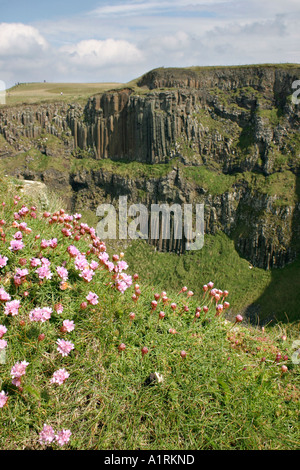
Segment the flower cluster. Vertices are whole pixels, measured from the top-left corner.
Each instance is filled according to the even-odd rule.
[[[61,447],[69,442],[71,434],[72,434],[70,430],[66,429],[63,429],[57,433],[56,434],[52,426],[45,424],[44,424],[43,428],[39,434],[39,440],[40,444],[49,444],[53,442],[54,441],[56,441],[59,446],[61,446]]]
[[[66,318],[65,312],[72,314],[61,297],[52,303],[48,295],[42,299],[49,299],[51,303],[40,305],[34,292],[51,282],[51,290],[55,291],[55,283],[62,293],[67,289],[73,289],[74,273],[87,284],[91,284],[97,276],[108,276],[105,284],[123,293],[132,285],[132,277],[124,272],[128,266],[121,256],[115,255],[110,259],[104,242],[97,237],[95,229],[80,221],[82,214],[69,215],[62,209],[53,213],[45,210],[40,219],[36,207],[23,205],[12,214],[13,220],[9,220],[10,209],[5,217],[7,205],[3,202],[0,224],[0,236],[2,244],[0,256],[0,305],[7,322],[0,326],[0,351],[6,349],[11,337],[7,331],[18,324],[24,328],[35,322],[39,324],[36,344],[43,348],[42,344],[46,344],[47,332],[46,323],[54,325],[58,321],[57,315],[64,316],[57,330],[58,337],[55,342],[55,354],[65,359],[75,348],[74,342],[64,336],[74,332],[75,324],[72,317]],[[25,374],[29,363],[23,357],[11,366],[10,374],[13,385],[22,393],[22,382],[30,380],[30,374]],[[48,444],[54,441],[60,446],[68,442],[71,432],[64,429],[55,434],[51,426],[45,425],[40,434],[40,443]],[[63,367],[57,367],[48,384],[62,386],[71,374]],[[87,289],[81,303],[81,308],[95,307],[99,302],[99,292]],[[9,392],[2,390],[0,394],[0,408],[4,407],[9,399]],[[20,204],[21,197],[17,195],[12,199],[14,208]],[[38,232],[34,233],[33,225],[38,228]],[[76,244],[80,241],[81,250]],[[50,225],[53,227],[49,236]]]

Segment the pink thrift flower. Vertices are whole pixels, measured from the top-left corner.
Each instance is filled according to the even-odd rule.
[[[5,255],[3,258],[0,254],[0,268],[2,268],[6,266],[8,259]]]
[[[22,231],[26,231],[25,232],[28,230],[27,223],[25,222],[21,222],[19,225],[19,229]]]
[[[12,251],[16,251],[14,252],[21,250],[25,246],[22,241],[18,240],[12,240],[10,243],[10,247],[8,248]]]
[[[49,425],[44,424],[42,431],[39,434],[39,440],[40,444],[45,444],[53,442],[55,438],[55,433],[52,427]]]
[[[66,281],[68,278],[68,270],[65,268],[61,266],[57,266],[59,267],[56,267],[56,270],[58,275],[62,280]]]
[[[237,315],[235,321],[236,319],[236,323],[238,323],[243,321],[243,317],[239,314]]]
[[[47,279],[51,279],[53,274],[51,272],[48,266],[44,265],[40,266],[42,267],[37,268],[36,272],[41,280],[46,278]]]
[[[80,253],[80,252],[74,245],[70,245],[67,249],[68,252],[71,257],[75,257],[79,255]]]
[[[37,307],[30,312],[29,317],[30,321],[34,321],[38,322],[39,320],[42,324],[43,323],[51,318],[52,309],[49,307],[42,307],[44,308]]]
[[[61,314],[63,311],[63,305],[60,303],[56,304],[54,306],[55,311],[59,314]]]
[[[64,320],[63,323],[63,328],[64,332],[69,332],[73,331],[75,327],[74,326],[74,322],[69,320]]]
[[[20,216],[24,216],[28,214],[27,213],[29,212],[29,210],[26,206],[22,206],[22,207],[18,213]]]
[[[91,281],[95,273],[92,269],[85,269],[78,275],[81,277],[86,281],[89,282]]]
[[[86,260],[85,256],[79,253],[76,257],[74,263],[76,269],[81,271],[89,267],[88,261]]]
[[[58,244],[57,239],[58,238],[54,238],[49,241],[49,246],[52,248],[56,248]]]
[[[100,262],[104,264],[108,262],[109,257],[108,253],[104,252],[100,253],[98,256],[98,260],[99,258]]]
[[[63,357],[68,355],[74,348],[74,344],[69,341],[66,341],[62,339],[58,339],[56,343],[58,344],[57,350]]]
[[[8,399],[8,397],[7,393],[6,393],[2,390],[0,393],[0,408],[3,408],[5,405]]]
[[[2,288],[0,288],[0,300],[3,301],[7,301],[11,299],[10,295]]]
[[[90,264],[90,267],[93,271],[97,269],[99,265],[95,260],[92,260]]]
[[[41,260],[42,266],[50,267],[51,263],[49,259],[45,257],[42,257]]]
[[[22,269],[20,268],[16,268],[16,272],[17,276],[22,277],[24,277],[28,275],[29,273],[27,269],[26,268]]]
[[[127,269],[128,268],[128,264],[123,260],[122,261],[118,261],[117,266],[119,272],[121,272]]]
[[[10,315],[14,316],[18,314],[19,312],[20,305],[20,301],[16,300],[12,300],[14,301],[7,302],[4,309],[4,314],[6,315]]]
[[[40,265],[41,265],[41,260],[38,258],[32,258],[30,261],[31,268],[32,267],[36,267]]]
[[[63,429],[55,436],[56,442],[57,440],[58,445],[62,446],[69,442],[70,437],[72,433],[70,432],[72,431]]]
[[[112,272],[114,268],[114,263],[110,261],[108,261],[105,263],[105,267],[109,270],[107,271]]]
[[[14,239],[18,240],[22,240],[23,235],[21,231],[18,231],[13,235]]]
[[[17,362],[12,368],[11,371],[11,375],[13,379],[17,378],[17,379],[26,374],[26,368],[29,364],[28,362],[24,361],[21,362]]]
[[[6,332],[7,332],[7,328],[3,325],[0,325],[0,337],[1,339]]]
[[[89,292],[89,293],[86,297],[87,301],[92,305],[96,305],[98,302],[98,298],[97,294],[93,293],[94,292]]]
[[[56,383],[60,385],[62,385],[69,376],[69,374],[64,368],[58,370],[53,373],[53,376],[50,381],[52,383]]]
[[[43,249],[47,248],[49,245],[49,241],[44,239],[42,239],[41,242],[40,247]]]
[[[7,341],[3,340],[4,339],[0,339],[0,350],[5,349],[7,345]]]

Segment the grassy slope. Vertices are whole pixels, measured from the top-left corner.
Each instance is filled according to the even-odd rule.
[[[136,269],[143,265],[143,275],[147,282],[155,283],[163,289],[179,289],[184,285],[195,292],[199,299],[202,295],[202,285],[213,279],[221,289],[226,289],[230,291],[231,306],[232,314],[242,312],[254,303],[252,310],[259,315],[259,319],[263,324],[268,318],[273,317],[282,322],[299,320],[300,284],[300,259],[282,269],[267,271],[257,268],[252,268],[248,261],[240,257],[234,246],[234,242],[221,232],[214,236],[205,235],[204,246],[199,252],[192,252],[179,257],[178,255],[166,253],[159,253],[142,241],[135,241],[126,249],[126,256],[132,266]]]
[[[53,101],[60,101],[85,102],[92,95],[122,86],[122,84],[110,82],[111,83],[23,83],[15,86],[6,91],[6,104],[8,105],[29,104]]]
[[[156,291],[160,292],[160,285],[148,283],[143,263],[139,265],[141,295],[136,303],[131,298],[133,287],[121,295],[107,285],[111,275],[100,269],[91,284],[85,284],[72,267],[72,259],[67,262],[70,289],[60,291],[57,277],[39,284],[33,269],[29,268],[28,282],[15,289],[10,276],[18,265],[21,254],[10,254],[7,243],[2,243],[1,254],[9,256],[9,264],[1,272],[1,283],[14,299],[21,299],[21,308],[18,316],[5,316],[1,305],[0,322],[8,327],[5,337],[8,342],[6,358],[0,369],[0,389],[9,393],[9,402],[1,409],[0,450],[45,449],[37,440],[44,423],[52,425],[55,430],[70,429],[72,434],[68,448],[73,450],[198,449],[214,450],[225,449],[297,449],[299,445],[299,366],[291,361],[292,343],[299,333],[297,326],[281,326],[263,331],[256,328],[235,327],[216,316],[213,304],[205,320],[203,315],[195,322],[193,317],[197,301],[172,291],[171,286],[166,290],[170,300],[168,305],[163,305],[160,297],[157,311],[151,312],[150,303]],[[44,249],[42,254],[51,260],[52,270],[66,258],[66,248],[72,241],[62,236],[59,223],[49,224],[38,211],[38,219],[25,218],[32,233],[23,234],[25,245],[21,255],[27,259],[40,253],[39,240],[59,237],[58,249]],[[8,243],[17,229],[11,225],[12,215],[24,203],[33,204],[42,209],[38,200],[22,200],[14,207],[11,200],[16,193],[21,195],[15,186],[6,187],[6,180],[2,180],[0,188],[1,203],[5,199],[6,207],[1,209],[1,217],[6,220],[5,230]],[[59,333],[63,319],[75,320],[75,330],[62,337],[74,343],[75,349],[66,357],[60,357],[56,350],[56,339],[63,336]],[[65,308],[61,315],[53,313],[49,321],[42,323],[30,323],[28,313],[33,306],[54,306],[59,300]],[[27,360],[29,364],[22,380],[22,390],[11,386],[10,368],[18,360]],[[78,306],[90,289],[99,294],[99,304],[82,311]],[[63,385],[49,384],[53,372],[64,366],[71,375]],[[146,378],[155,370],[163,375],[163,381],[149,386],[143,385]],[[85,236],[76,245],[85,252],[90,238]],[[289,356],[278,364],[274,360],[278,351]],[[178,304],[177,312],[173,313],[170,308],[171,299]],[[167,316],[162,320],[158,320],[158,311],[163,308]],[[144,345],[148,347],[149,353],[142,358],[141,349]],[[118,352],[120,342],[126,343],[126,351]],[[288,364],[288,373],[281,373],[281,364]],[[189,305],[191,312],[183,313],[182,305]],[[56,201],[52,202],[52,211],[60,208]],[[130,322],[129,314],[133,310],[137,316]],[[188,352],[185,360],[179,356],[182,350]],[[45,332],[45,339],[39,342],[37,336]],[[178,334],[169,334],[169,328],[175,328]],[[25,289],[30,293],[27,297],[22,296]],[[58,448],[54,442],[47,447]],[[35,241],[36,232],[42,237]],[[207,296],[202,303],[210,303]]]

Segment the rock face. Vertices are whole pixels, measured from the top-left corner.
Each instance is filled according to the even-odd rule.
[[[265,268],[281,267],[294,259],[299,249],[299,184],[300,140],[299,136],[300,106],[292,103],[292,83],[300,77],[300,66],[250,66],[240,67],[174,69],[157,69],[146,74],[133,86],[91,97],[84,108],[75,103],[68,105],[61,103],[15,107],[1,107],[0,112],[0,132],[5,140],[0,149],[0,156],[12,174],[43,180],[57,188],[69,187],[72,191],[73,208],[88,207],[94,211],[102,201],[117,202],[119,195],[126,195],[131,203],[141,202],[149,207],[154,203],[203,203],[205,208],[205,233],[213,233],[221,229],[235,240],[237,250],[254,265]],[[37,171],[27,162],[25,166],[12,169],[10,162],[16,156],[30,152],[33,148],[48,157],[47,169]],[[153,242],[162,250],[184,252],[185,240],[160,240]],[[62,166],[53,169],[50,162],[59,160]],[[94,163],[85,166],[86,160]],[[57,145],[50,145],[55,138]]]

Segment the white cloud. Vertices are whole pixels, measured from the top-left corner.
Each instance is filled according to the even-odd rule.
[[[125,1],[114,4],[110,4],[98,7],[89,13],[90,15],[105,16],[114,16],[118,15],[127,16],[151,13],[156,13],[166,10],[173,11],[176,9],[193,9],[196,7],[202,6],[208,8],[213,5],[217,5],[221,3],[227,3],[229,0],[164,0],[160,1],[150,0],[143,0],[139,1]]]
[[[33,51],[34,53],[43,52],[48,47],[47,42],[37,29],[31,26],[20,23],[0,23],[0,57],[6,56],[7,57],[32,55]]]
[[[77,43],[64,46],[60,48],[60,53],[64,55],[66,60],[70,61],[73,64],[84,65],[87,67],[97,68],[108,65],[118,64],[122,65],[136,63],[142,60],[143,58],[142,52],[133,44],[124,40],[117,40],[110,38],[105,40],[100,40],[90,39],[81,41]]]

